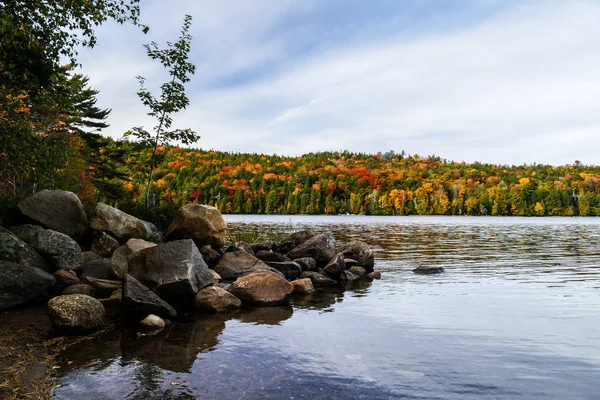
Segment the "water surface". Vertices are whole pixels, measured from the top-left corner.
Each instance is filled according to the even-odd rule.
[[[54,399],[459,399],[600,399],[600,219],[572,218],[296,216],[226,216],[232,231],[283,232],[307,228],[332,231],[341,243],[360,238],[377,249],[376,268],[383,272],[382,281],[364,282],[292,299],[289,306],[255,309],[210,316],[189,315],[156,336],[140,337],[132,330],[110,333],[101,339],[72,346],[61,354]],[[436,276],[415,275],[410,271],[420,265],[442,265],[446,271]]]

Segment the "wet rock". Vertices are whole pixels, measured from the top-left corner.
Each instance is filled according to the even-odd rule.
[[[179,300],[194,296],[200,289],[213,283],[213,278],[197,247],[192,240],[187,239],[163,243],[134,253],[129,259],[129,274],[134,277],[164,298],[171,300]]]
[[[105,232],[94,232],[93,236],[92,245],[92,251],[103,257],[111,257],[115,250],[119,249],[119,242],[111,236]]]
[[[247,243],[243,241],[238,241],[240,242],[236,242],[235,245],[236,249],[242,250],[252,255],[256,255],[255,254],[250,245]]]
[[[317,269],[316,268],[316,261],[312,258],[304,257],[306,258],[299,258],[292,260],[297,263],[298,263],[301,267],[303,271],[308,271]]]
[[[335,239],[331,233],[327,231],[327,233],[320,234],[312,237],[293,249],[288,253],[288,257],[292,259],[308,257],[315,259],[317,266],[325,266],[336,254],[335,250],[336,248],[336,244]]]
[[[264,262],[270,261],[275,262],[282,262],[289,261],[291,260],[287,257],[281,254],[271,251],[267,251],[263,250],[256,253],[255,254],[256,258]]]
[[[90,227],[98,231],[107,232],[121,241],[126,241],[133,238],[148,240],[155,239],[158,233],[158,231],[154,225],[123,212],[115,208],[103,203],[98,203],[95,208],[89,220]]]
[[[302,279],[298,279],[291,282],[293,286],[293,293],[296,294],[308,294],[314,292],[314,287],[312,282],[310,278],[304,278]]]
[[[235,279],[253,272],[267,269],[267,265],[255,257],[241,250],[236,250],[236,251],[224,254],[214,269],[223,279]]]
[[[314,286],[332,286],[337,285],[337,281],[334,280],[322,274],[312,271],[305,271],[301,273],[299,278],[303,279],[306,278],[310,278]]]
[[[340,280],[343,281],[351,282],[357,279],[359,279],[359,276],[354,274],[347,270],[346,270],[340,273]]]
[[[274,248],[275,244],[274,242],[260,242],[262,243],[257,243],[249,245],[255,254],[260,251],[270,251]]]
[[[379,271],[375,271],[371,272],[366,275],[368,278],[375,279],[381,279],[381,272]]]
[[[22,304],[32,300],[43,299],[50,297],[53,292],[55,284],[55,278],[50,274],[42,270],[37,268],[5,261],[0,261],[0,311],[10,307]]]
[[[213,312],[221,312],[241,307],[241,301],[235,296],[226,290],[216,286],[209,286],[199,291],[194,300],[195,307],[202,311]]]
[[[103,298],[111,296],[114,292],[122,287],[122,282],[118,280],[113,280],[103,279],[92,277],[86,277],[82,279],[86,283],[90,285],[94,288],[96,297]]]
[[[6,229],[0,226],[0,260],[28,266],[38,268],[47,272],[51,272],[53,269],[36,250],[20,239],[13,233]]]
[[[62,233],[33,225],[23,225],[10,229],[14,234],[38,252],[42,256],[56,269],[62,268],[65,269],[72,269],[78,266],[81,262],[81,248],[72,238]]]
[[[219,261],[221,257],[221,253],[213,249],[210,245],[206,245],[201,247],[200,250],[204,260],[209,267],[214,267]]]
[[[205,245],[220,246],[224,246],[226,239],[226,232],[227,226],[220,212],[214,207],[205,205],[193,204],[188,204],[179,210],[168,229],[167,236],[167,240],[192,239],[199,248]]]
[[[85,295],[92,297],[95,295],[95,291],[93,287],[91,285],[87,284],[77,284],[69,286],[62,291],[61,295],[65,296],[66,295],[82,294]]]
[[[293,285],[280,276],[270,271],[261,271],[251,273],[236,280],[229,289],[232,294],[240,299],[245,304],[263,305],[267,306],[279,304],[286,300],[293,290]]]
[[[293,280],[297,278],[302,272],[302,267],[298,264],[294,262],[290,261],[278,262],[271,261],[267,261],[266,264],[271,267],[276,269],[284,275],[287,280]]]
[[[121,301],[123,312],[128,315],[139,318],[143,318],[149,314],[154,314],[166,318],[176,317],[177,313],[176,310],[148,288],[138,281],[131,275],[125,275],[123,283],[123,289]]]
[[[82,266],[80,270],[81,272],[80,274],[81,278],[90,277],[98,278],[103,279],[109,279],[110,277],[109,271],[112,265],[110,259],[97,259],[88,262]]]
[[[78,294],[68,295],[55,297],[48,302],[48,310],[51,321],[54,327],[60,330],[71,331],[88,331],[100,328],[104,322],[105,311],[103,305],[97,300],[90,296]]]
[[[372,272],[374,267],[374,253],[371,247],[367,243],[359,241],[354,241],[344,246],[341,247],[340,251],[344,256],[346,258],[352,259],[357,261],[358,265],[366,269],[367,272]]]
[[[344,258],[342,254],[338,254],[332,258],[330,262],[324,267],[326,273],[331,276],[337,276],[343,272],[346,271],[346,267]]]
[[[210,274],[211,273],[213,280],[213,284],[216,283],[223,279],[222,278],[217,272],[213,270],[209,270]]]
[[[81,202],[74,193],[60,190],[42,190],[18,203],[19,210],[25,215],[50,229],[67,235],[76,241],[80,241],[83,237],[88,227],[88,221]]]
[[[366,272],[365,268],[358,266],[353,266],[349,268],[348,271],[355,275],[360,276],[362,276],[366,274]]]
[[[111,263],[108,274],[112,278],[121,279],[128,273],[129,267],[129,257],[133,254],[144,249],[156,246],[156,243],[151,242],[140,239],[129,239],[125,244],[114,251],[111,258]]]
[[[75,285],[80,283],[80,280],[75,272],[71,270],[60,269],[53,274],[56,280],[56,287],[57,293],[59,293],[69,286]]]
[[[413,268],[413,272],[417,274],[422,274],[426,275],[442,273],[445,269],[443,267],[435,266],[420,266],[414,269]]]
[[[349,258],[345,258],[346,267],[349,269],[350,268],[355,266],[359,266],[359,264],[356,260]]]
[[[164,320],[158,316],[151,314],[150,314],[140,322],[140,326],[144,329],[149,330],[157,330],[165,328],[165,324],[166,325]]]

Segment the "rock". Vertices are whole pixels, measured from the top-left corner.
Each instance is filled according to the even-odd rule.
[[[129,239],[125,244],[114,251],[111,258],[111,264],[108,273],[111,278],[121,279],[128,273],[129,267],[128,259],[133,254],[144,249],[156,246],[156,243],[151,242],[140,239]]]
[[[212,285],[221,288],[228,291],[230,288],[231,284],[227,283],[223,283],[222,282]]]
[[[121,211],[104,203],[98,203],[95,208],[89,220],[90,227],[98,231],[107,232],[121,241],[126,241],[133,238],[148,240],[156,237],[158,231],[153,225]]]
[[[270,271],[254,272],[239,278],[230,286],[230,293],[237,297],[245,304],[263,305],[267,306],[280,304],[286,300],[293,290],[293,285],[280,276]]]
[[[224,254],[214,269],[223,279],[235,279],[253,272],[267,269],[267,265],[255,257],[241,250],[236,250],[236,251]]]
[[[93,277],[86,277],[82,279],[86,283],[90,285],[94,288],[96,297],[103,298],[111,296],[115,291],[121,289],[122,285],[122,282],[117,280],[102,279]]]
[[[110,259],[98,259],[90,261],[82,266],[80,270],[81,272],[80,274],[81,278],[87,277],[91,277],[103,279],[110,279],[109,271],[112,265]]]
[[[252,255],[256,255],[255,254],[251,247],[248,243],[241,241],[237,242],[235,244],[236,249],[242,250]]]
[[[62,268],[65,269],[73,269],[81,264],[81,249],[75,240],[65,234],[59,232],[33,225],[23,225],[10,229],[14,234],[33,248],[51,264],[56,269]]]
[[[80,284],[80,280],[75,272],[70,270],[60,269],[53,274],[56,280],[56,285],[57,293],[59,293],[66,288],[73,285]]]
[[[270,261],[265,263],[271,267],[276,269],[284,275],[287,280],[293,280],[297,278],[302,272],[302,267],[298,264],[292,261],[276,262]]]
[[[360,277],[354,274],[349,271],[346,270],[340,273],[340,280],[344,281],[351,282],[359,278]]]
[[[297,263],[298,263],[301,267],[303,271],[308,271],[317,269],[316,268],[316,261],[312,258],[304,257],[306,258],[299,258],[292,260]]]
[[[291,282],[293,286],[293,293],[296,294],[308,294],[314,292],[314,287],[312,282],[310,278],[304,278],[302,279],[298,279]]]
[[[281,262],[290,261],[290,259],[281,254],[272,251],[268,251],[262,250],[256,253],[255,252],[255,257],[264,262],[270,261],[277,262]]]
[[[436,274],[440,273],[444,271],[444,267],[428,266],[420,266],[415,269],[413,269],[413,272],[417,274],[425,274],[427,275],[432,274]]]
[[[74,294],[55,297],[48,302],[48,310],[51,321],[54,327],[61,330],[72,331],[88,331],[100,328],[104,322],[105,311],[103,305],[97,300],[92,297],[81,294]]]
[[[349,269],[350,268],[355,266],[359,266],[359,264],[356,260],[349,258],[345,258],[346,267]]]
[[[49,265],[36,250],[20,239],[13,233],[6,229],[0,226],[0,260],[28,266],[38,268],[47,272],[53,271]]]
[[[111,257],[115,250],[119,248],[119,242],[111,236],[105,232],[94,232],[93,236],[92,245],[92,251],[103,257]]]
[[[0,260],[0,311],[10,307],[22,304],[31,300],[44,299],[49,297],[53,292],[55,284],[55,278],[50,274],[40,269],[33,267]]]
[[[66,295],[82,294],[85,295],[92,297],[95,295],[95,291],[93,287],[91,285],[87,284],[77,284],[69,286],[62,291],[61,295],[65,296]]]
[[[239,308],[241,305],[241,301],[235,296],[226,290],[216,286],[209,286],[199,291],[196,295],[194,302],[195,307],[203,311],[214,312],[222,312],[228,310]]]
[[[115,297],[111,296],[111,297],[99,299],[98,300],[103,306],[105,310],[105,316],[112,319],[120,316],[121,312],[121,301],[120,297]]]
[[[177,313],[172,307],[153,292],[130,275],[125,275],[123,283],[123,289],[121,301],[123,313],[139,318],[143,318],[149,314],[154,314],[166,318],[176,317]]]
[[[355,275],[360,276],[362,276],[366,274],[366,272],[365,268],[358,266],[353,266],[349,268],[348,271]]]
[[[163,329],[166,325],[164,320],[158,316],[151,314],[150,314],[140,322],[140,326],[144,329],[149,330],[156,330]]]
[[[129,274],[131,275],[166,299],[179,299],[195,295],[200,289],[213,283],[213,278],[197,247],[192,240],[186,239],[163,243],[153,247],[147,248],[132,254],[129,260]]]
[[[100,255],[92,251],[81,252],[81,265],[83,265],[88,262],[94,260],[102,258]]]
[[[377,271],[372,271],[374,272],[369,273],[366,275],[368,278],[375,279],[381,279],[381,272]]]
[[[298,246],[302,244],[311,238],[318,235],[318,233],[312,230],[304,230],[296,232],[295,232],[289,235],[287,240],[293,242],[294,246]]]
[[[299,278],[303,279],[306,278],[310,278],[314,286],[330,286],[337,285],[337,281],[334,280],[326,276],[313,271],[305,271],[301,273]]]
[[[207,246],[203,246],[199,249],[202,255],[204,260],[209,267],[214,267],[219,261],[221,257],[221,253],[213,249],[210,245],[205,245]]]
[[[374,267],[374,253],[370,246],[364,242],[358,241],[354,241],[341,247],[340,251],[344,256],[345,258],[349,258],[357,261],[359,266],[361,266],[366,269],[367,272],[372,272]]]
[[[224,245],[226,240],[226,232],[227,226],[220,212],[214,207],[205,205],[193,204],[189,204],[179,209],[168,229],[166,240],[193,239],[197,246],[201,247],[208,244],[219,247]]]
[[[67,235],[76,241],[81,241],[88,228],[88,221],[81,202],[74,193],[60,190],[42,190],[18,203],[19,210],[25,215],[50,229]]]
[[[218,273],[213,270],[209,270],[210,274],[211,273],[213,280],[213,284],[218,283],[222,278]]]
[[[286,254],[288,253],[295,247],[294,242],[288,240],[284,240],[284,241],[277,243],[273,248],[273,252],[275,252],[279,254]]]
[[[262,243],[257,243],[249,245],[255,254],[260,251],[270,251],[274,248],[275,244],[274,242],[260,242]]]
[[[335,239],[331,233],[327,231],[327,233],[320,234],[312,237],[293,249],[288,253],[288,257],[292,259],[308,257],[315,259],[317,266],[325,266],[336,254],[335,250],[336,248],[336,244]]]
[[[331,276],[337,276],[343,272],[346,271],[346,267],[343,255],[342,254],[338,254],[332,258],[330,262],[324,267],[326,273]]]

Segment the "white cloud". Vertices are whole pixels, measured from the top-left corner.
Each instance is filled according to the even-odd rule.
[[[600,153],[595,150],[600,141],[600,23],[600,4],[593,1],[533,1],[468,26],[453,25],[453,31],[441,33],[439,29],[413,36],[385,37],[367,42],[355,40],[335,48],[294,59],[287,48],[285,30],[274,38],[270,29],[292,13],[316,12],[311,3],[299,1],[263,2],[243,2],[183,2],[177,14],[188,12],[195,15],[194,61],[198,67],[198,74],[190,88],[191,108],[176,118],[176,126],[195,128],[202,136],[201,147],[223,150],[294,154],[311,151],[348,149],[355,151],[374,152],[392,149],[425,155],[434,154],[450,159],[504,163],[568,163],[577,158],[586,163],[600,164]],[[143,49],[122,43],[117,34],[109,42],[109,51],[97,58],[84,58],[85,72],[92,77],[92,84],[102,91],[101,101],[114,109],[110,121],[116,134],[136,125],[151,126],[135,96],[137,74],[153,75],[156,70],[148,68]],[[249,83],[216,88],[209,83],[256,67],[269,68],[274,72]],[[159,34],[175,38],[181,18],[168,17]],[[158,15],[169,7],[160,1],[148,12]]]

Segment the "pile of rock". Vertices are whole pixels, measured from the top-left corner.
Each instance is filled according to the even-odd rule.
[[[345,283],[358,279],[378,279],[381,275],[374,269],[374,253],[367,244],[357,241],[338,247],[332,233],[319,233],[309,230],[295,233],[279,243],[270,242],[250,244],[240,242],[225,247],[227,225],[215,207],[193,204],[182,206],[168,229],[165,242],[155,226],[100,202],[88,218],[78,198],[73,193],[56,190],[44,190],[20,202],[18,208],[32,223],[5,229],[0,226],[0,310],[36,299],[51,299],[48,303],[49,314],[55,327],[68,331],[92,330],[101,326],[106,318],[122,317],[149,329],[160,329],[177,315],[177,310],[191,306],[206,312],[221,312],[247,305],[269,306],[284,303],[293,294],[312,293],[316,287]]]

